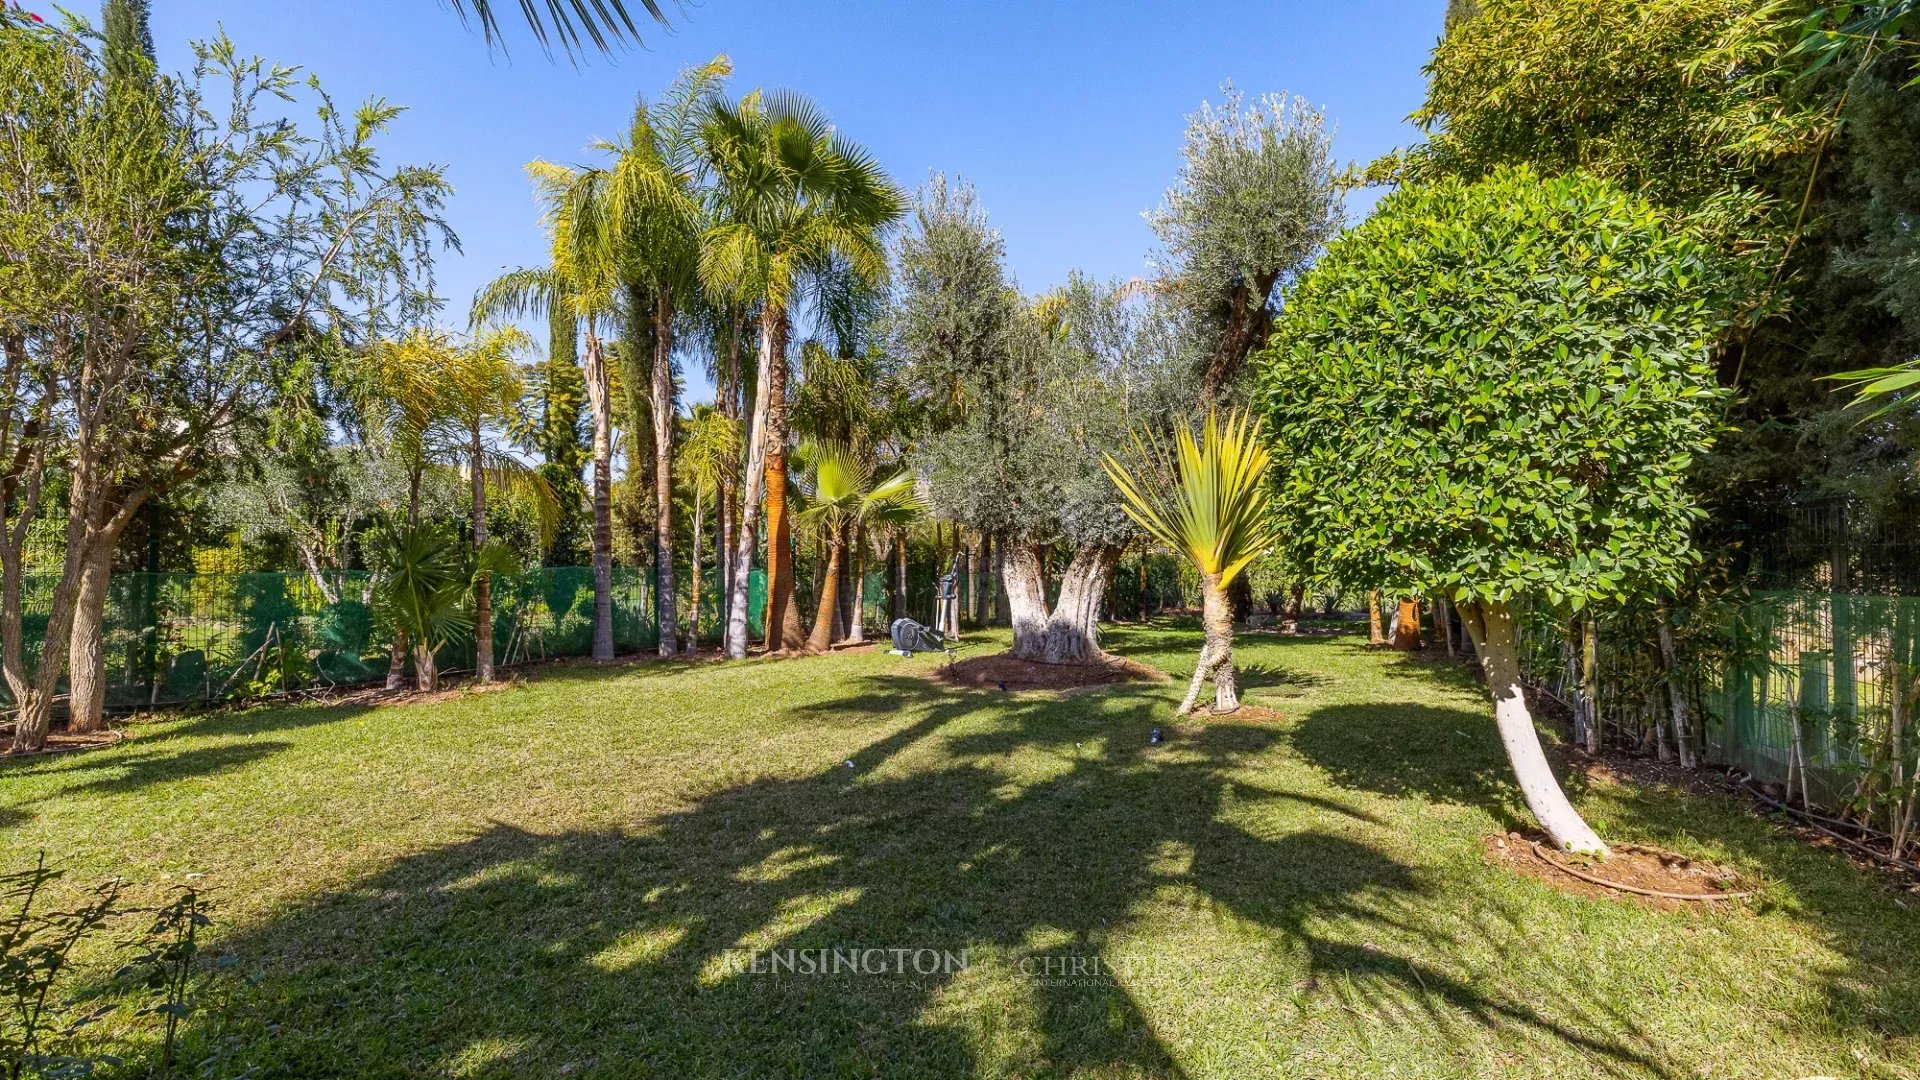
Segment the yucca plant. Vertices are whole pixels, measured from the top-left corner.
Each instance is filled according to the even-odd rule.
[[[1104,467],[1123,497],[1125,512],[1153,538],[1194,563],[1201,577],[1205,640],[1190,686],[1176,713],[1183,716],[1195,707],[1202,686],[1210,677],[1215,687],[1214,713],[1230,713],[1240,707],[1232,650],[1232,616],[1227,587],[1273,540],[1266,472],[1270,456],[1260,441],[1260,425],[1238,409],[1222,420],[1210,411],[1197,438],[1191,430],[1180,429],[1171,448],[1156,437],[1135,436],[1126,462],[1107,454]]]

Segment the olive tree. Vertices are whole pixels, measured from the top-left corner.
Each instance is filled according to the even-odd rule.
[[[1721,321],[1719,261],[1644,200],[1587,173],[1545,180],[1527,170],[1501,168],[1477,183],[1451,179],[1389,195],[1373,217],[1338,240],[1294,291],[1268,348],[1257,360],[1257,392],[1274,448],[1279,533],[1341,581],[1453,598],[1481,659],[1495,705],[1496,723],[1528,806],[1559,848],[1604,854],[1607,849],[1571,806],[1549,768],[1523,695],[1516,651],[1516,605],[1535,601],[1575,612],[1595,602],[1626,602],[1675,583],[1694,557],[1688,534],[1699,513],[1685,483],[1689,466],[1710,444],[1721,398],[1706,354]]]

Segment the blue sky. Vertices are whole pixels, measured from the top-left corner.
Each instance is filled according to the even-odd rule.
[[[461,318],[474,288],[506,266],[539,264],[543,249],[523,165],[534,158],[581,161],[588,141],[622,132],[637,93],[656,93],[682,68],[724,51],[736,65],[732,90],[784,86],[810,93],[849,136],[867,145],[904,185],[916,186],[935,170],[965,176],[979,187],[1023,287],[1035,291],[1059,282],[1076,266],[1101,277],[1141,273],[1154,241],[1140,214],[1156,204],[1177,168],[1184,117],[1229,79],[1248,94],[1287,90],[1322,106],[1337,125],[1337,154],[1362,161],[1415,138],[1404,118],[1422,98],[1421,66],[1440,29],[1445,0],[1274,0],[1232,3],[1171,3],[1158,0],[839,0],[707,0],[680,8],[671,33],[651,26],[646,49],[575,64],[546,58],[518,24],[516,0],[499,0],[513,53],[503,58],[437,0],[154,0],[153,28],[163,69],[187,65],[186,42],[223,26],[243,52],[308,68],[345,104],[374,94],[409,107],[386,145],[387,161],[443,163],[457,191],[449,216],[466,250],[441,260],[438,286]]]

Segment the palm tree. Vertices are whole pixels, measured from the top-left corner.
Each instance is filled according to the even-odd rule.
[[[439,410],[466,439],[473,506],[472,547],[477,557],[488,545],[486,485],[490,478],[498,482],[511,480],[534,489],[539,496],[543,523],[550,526],[557,507],[543,479],[510,457],[490,452],[483,437],[487,426],[512,424],[527,386],[512,356],[531,345],[531,338],[515,328],[494,329],[452,353],[451,362],[441,369],[437,379]],[[483,568],[474,581],[475,679],[481,683],[492,682],[494,669],[490,574]]]
[[[701,405],[695,407],[685,426],[686,436],[680,444],[678,463],[680,473],[693,485],[694,503],[691,556],[692,598],[688,639],[690,648],[697,649],[699,644],[702,578],[702,548],[704,536],[704,511],[708,498],[724,490],[724,483],[738,466],[740,441],[738,421],[727,417],[715,406]]]
[[[1171,452],[1156,439],[1149,444],[1135,438],[1130,462],[1125,465],[1107,454],[1104,468],[1123,497],[1123,510],[1151,536],[1192,561],[1201,575],[1205,640],[1191,684],[1176,714],[1185,715],[1195,707],[1202,684],[1211,676],[1216,689],[1215,713],[1236,711],[1240,705],[1232,656],[1232,615],[1227,590],[1234,578],[1273,542],[1266,474],[1270,454],[1259,441],[1259,425],[1237,410],[1222,422],[1210,411],[1197,441],[1190,430],[1180,429]]]
[[[707,230],[700,261],[700,278],[715,292],[741,304],[759,300],[761,357],[748,442],[745,497],[735,543],[728,623],[728,656],[746,655],[747,568],[754,546],[759,500],[765,494],[769,544],[767,632],[770,646],[789,649],[803,644],[792,600],[791,526],[786,507],[786,391],[789,308],[801,289],[835,261],[869,282],[881,280],[887,268],[879,232],[904,212],[904,196],[867,152],[839,135],[816,105],[796,94],[754,92],[735,103],[714,103],[701,130],[704,149],[717,181],[713,202],[713,225]]]
[[[412,639],[418,690],[431,692],[440,689],[436,655],[441,647],[475,630],[475,615],[466,605],[492,574],[510,571],[514,566],[512,554],[498,542],[467,549],[452,529],[437,523],[412,523],[390,529],[377,539],[372,554],[377,571],[376,598],[395,624]]]
[[[476,324],[492,319],[514,319],[559,311],[581,329],[584,339],[583,374],[591,419],[592,545],[594,600],[593,658],[600,661],[613,659],[611,466],[613,421],[610,377],[599,329],[614,315],[617,256],[610,226],[605,220],[604,171],[576,170],[538,160],[527,167],[544,204],[543,223],[549,232],[551,259],[549,267],[511,271],[483,287],[473,302],[472,317]]]
[[[626,141],[597,145],[614,157],[603,188],[608,205],[605,213],[632,309],[650,300],[654,347],[650,391],[654,476],[659,654],[670,658],[677,651],[676,598],[672,552],[672,439],[674,432],[673,326],[677,296],[698,289],[699,246],[705,227],[700,191],[705,165],[699,146],[700,125],[709,101],[732,70],[724,55],[684,72],[657,104],[638,103]],[[637,320],[643,315],[636,309],[629,314]]]
[[[839,600],[839,577],[847,549],[861,525],[870,519],[883,518],[893,523],[919,511],[912,472],[903,469],[876,481],[874,465],[844,443],[810,443],[802,445],[800,458],[813,472],[812,484],[800,520],[816,528],[829,556],[820,584],[811,635],[806,644],[809,651],[824,651],[832,645],[835,615]]]

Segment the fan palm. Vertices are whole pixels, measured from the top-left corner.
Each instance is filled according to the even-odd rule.
[[[848,547],[857,530],[870,519],[883,517],[892,523],[919,510],[912,473],[904,469],[878,480],[873,463],[858,454],[845,443],[803,443],[801,461],[812,470],[812,484],[799,519],[817,530],[829,554],[820,585],[812,632],[805,646],[811,651],[824,651],[832,644],[835,612],[839,601],[838,581]]]
[[[1190,430],[1180,429],[1171,450],[1156,439],[1145,442],[1136,435],[1127,464],[1107,454],[1104,467],[1123,498],[1123,509],[1151,537],[1192,561],[1201,575],[1205,640],[1191,684],[1177,712],[1182,716],[1194,708],[1202,685],[1211,677],[1216,691],[1215,712],[1231,712],[1240,706],[1232,657],[1232,614],[1227,589],[1236,576],[1273,542],[1266,471],[1270,454],[1260,442],[1260,425],[1238,410],[1222,421],[1210,411],[1197,440]]]
[[[764,492],[769,542],[767,631],[770,645],[785,648],[801,645],[797,614],[792,608],[793,579],[789,521],[786,503],[786,391],[789,308],[802,288],[835,262],[868,281],[881,281],[887,268],[879,232],[904,212],[904,196],[866,151],[842,137],[812,102],[796,94],[752,92],[736,103],[717,102],[707,110],[701,134],[704,152],[716,179],[712,218],[701,248],[700,277],[710,290],[737,303],[760,302],[761,361],[749,434],[742,520],[736,534],[728,620],[728,656],[746,655],[747,564],[755,545],[758,504]]]

